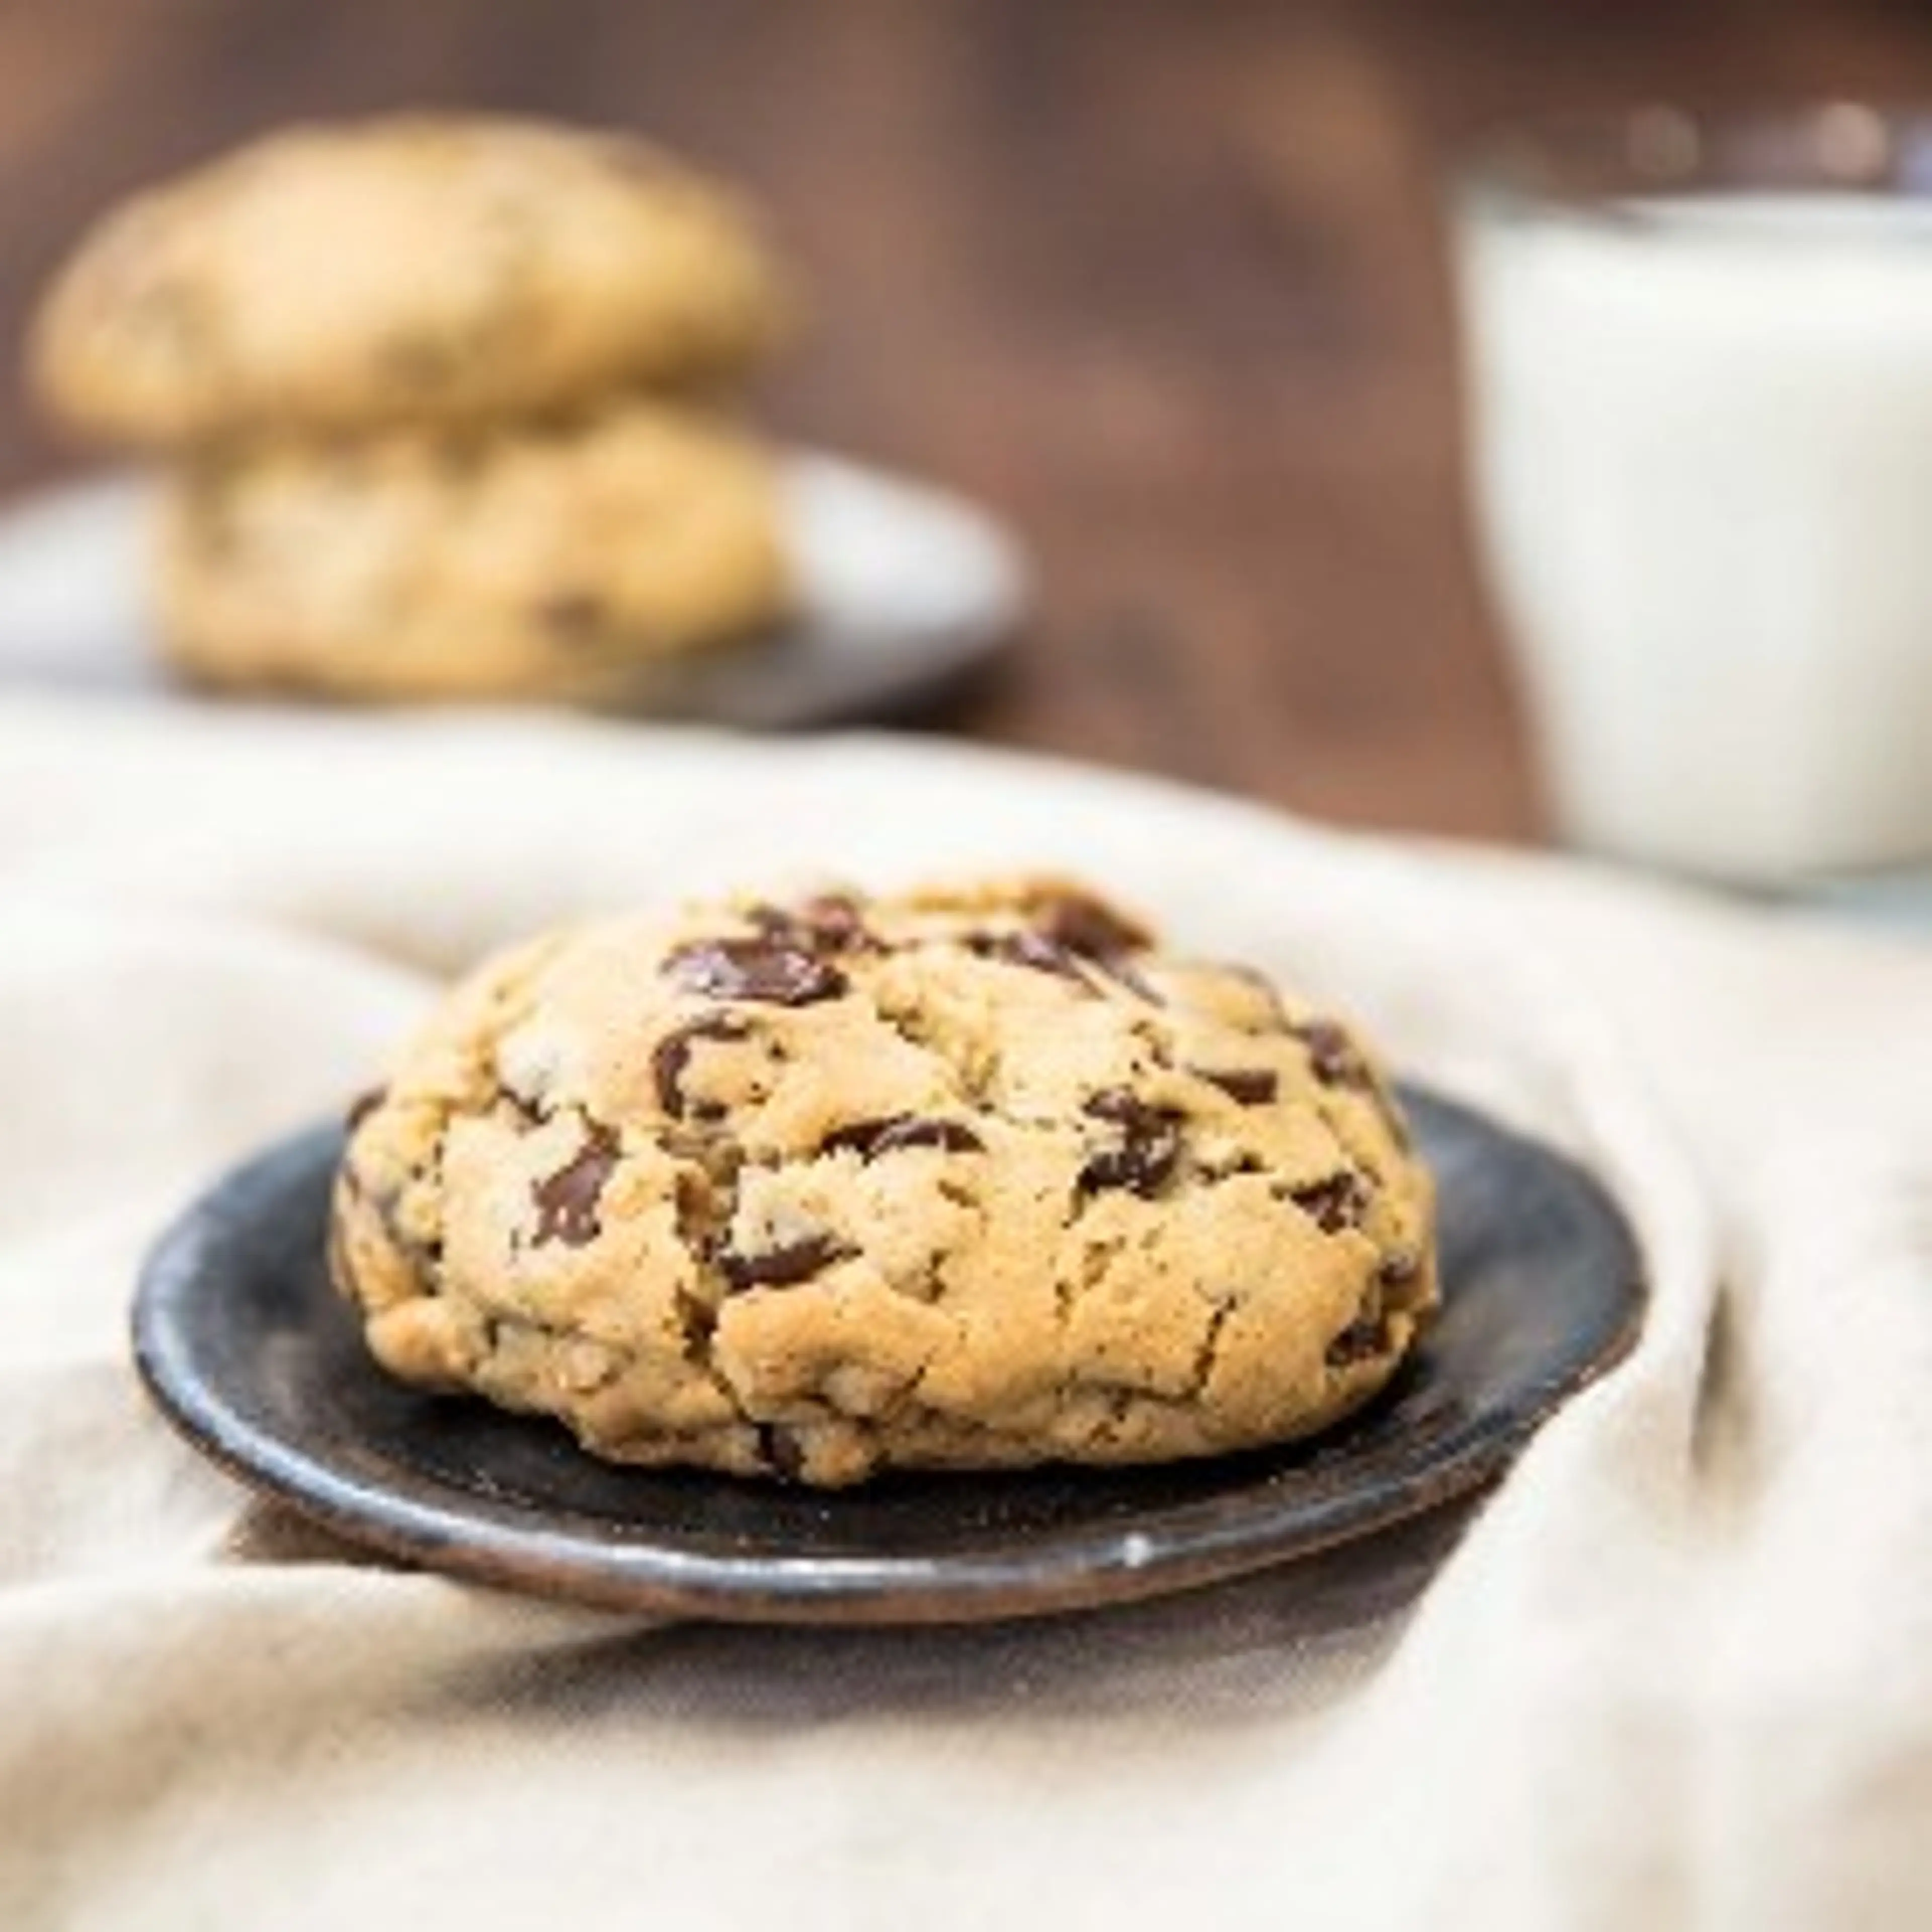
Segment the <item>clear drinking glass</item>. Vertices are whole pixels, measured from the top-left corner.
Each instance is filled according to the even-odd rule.
[[[1932,120],[1840,104],[1789,116],[1712,121],[1666,108],[1502,132],[1482,146],[1456,187],[1452,221],[1464,328],[1473,505],[1492,589],[1514,652],[1558,829],[1580,847],[1734,882],[1773,886],[1932,860]]]

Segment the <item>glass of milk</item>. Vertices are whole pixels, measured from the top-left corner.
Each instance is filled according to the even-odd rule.
[[[1741,884],[1774,886],[1932,860],[1932,123],[1843,105],[1779,118],[1711,123],[1666,110],[1497,137],[1463,182],[1455,211],[1456,261],[1465,320],[1474,504],[1493,592],[1512,644],[1558,827],[1574,843],[1610,854]]]

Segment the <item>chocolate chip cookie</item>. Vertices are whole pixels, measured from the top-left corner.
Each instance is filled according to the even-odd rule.
[[[774,468],[765,452],[721,418],[670,405],[631,400],[585,416],[475,439],[404,436],[329,445],[280,444],[209,456],[182,468],[164,495],[157,558],[158,608],[164,646],[176,668],[207,686],[374,700],[615,695],[648,664],[769,626],[786,605],[788,575]]]
[[[36,324],[33,358],[43,397],[74,425],[93,434],[149,446],[428,425],[550,410],[616,387],[689,386],[727,377],[758,358],[774,337],[784,305],[776,274],[750,219],[733,197],[637,140],[510,118],[422,115],[296,129],[266,138],[134,199],[89,232],[52,290]]]
[[[1384,1384],[1436,1303],[1432,1191],[1380,1070],[1356,1034],[1250,973],[1162,951],[1137,921],[1070,882],[1038,879],[871,899],[844,892],[617,920],[544,937],[485,966],[454,994],[353,1122],[334,1195],[332,1266],[381,1364],[402,1379],[557,1418],[600,1456],[843,1486],[888,1468],[1154,1462],[1270,1444],[1324,1428]]]

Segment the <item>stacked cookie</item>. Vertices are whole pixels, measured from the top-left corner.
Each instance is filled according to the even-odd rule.
[[[656,661],[752,632],[780,614],[788,590],[772,463],[723,405],[776,338],[782,305],[776,273],[744,212],[720,190],[636,141],[507,118],[418,116],[282,133],[134,200],[88,235],[45,301],[33,346],[42,397],[74,428],[164,456],[172,465],[159,534],[158,596],[166,648],[180,670],[206,683],[371,698],[614,694]]]

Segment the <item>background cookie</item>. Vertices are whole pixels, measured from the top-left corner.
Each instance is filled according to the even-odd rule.
[[[55,410],[83,430],[135,442],[170,446],[233,436],[434,424],[551,409],[614,386],[682,386],[738,370],[768,345],[780,307],[773,271],[744,212],[733,199],[637,140],[508,118],[422,116],[298,130],[271,136],[136,198],[98,224],[55,284],[38,319],[33,352],[40,390]]]
[[[1074,886],[1048,881],[868,902],[846,896],[696,910],[672,922],[621,921],[545,938],[484,969],[452,998],[354,1127],[338,1188],[334,1262],[338,1282],[362,1306],[374,1352],[400,1377],[560,1417],[592,1450],[611,1457],[846,1484],[887,1466],[1143,1461],[1233,1450],[1319,1430],[1382,1386],[1434,1299],[1431,1192],[1379,1075],[1352,1036],[1242,972],[1164,957],[1130,920]]]
[[[276,447],[188,467],[170,489],[158,535],[158,592],[166,647],[178,666],[202,682],[375,698],[596,694],[644,663],[758,628],[782,610],[788,584],[774,474],[761,448],[716,418],[634,402],[581,420],[471,441],[401,436],[369,442]]]

